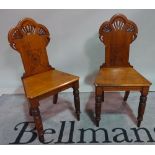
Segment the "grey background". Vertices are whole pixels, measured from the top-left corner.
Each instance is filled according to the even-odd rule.
[[[19,20],[25,17],[30,17],[34,19],[39,23],[43,24],[48,28],[51,35],[51,40],[47,48],[50,64],[56,68],[63,71],[80,76],[80,92],[89,92],[94,90],[93,85],[95,75],[98,70],[100,65],[104,62],[104,47],[98,38],[98,30],[100,26],[105,20],[109,20],[114,14],[118,13],[122,13],[126,15],[129,19],[134,21],[138,25],[139,33],[137,39],[133,42],[131,46],[130,57],[130,62],[136,69],[153,83],[150,90],[155,90],[155,59],[154,61],[155,53],[155,29],[155,10],[0,10],[0,94],[5,93],[15,93],[23,91],[21,82],[20,78],[23,73],[23,68],[20,56],[17,52],[10,48],[7,38],[7,34],[11,27],[15,26]],[[69,89],[68,91],[73,91]]]

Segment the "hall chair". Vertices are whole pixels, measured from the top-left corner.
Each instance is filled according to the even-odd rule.
[[[115,14],[110,20],[105,22],[100,26],[99,33],[99,38],[101,41],[105,46],[105,63],[102,64],[98,73],[95,80],[95,114],[95,118],[96,126],[99,126],[99,124],[101,116],[101,106],[102,100],[104,103],[104,92],[107,91],[125,91],[124,100],[123,98],[123,103],[126,103],[127,99],[129,95],[130,91],[140,91],[141,95],[138,109],[137,126],[140,127],[143,117],[145,109],[147,97],[151,83],[144,77],[134,69],[132,65],[130,65],[129,60],[129,55],[130,45],[136,38],[138,33],[138,29],[135,23],[127,19],[127,17],[121,14]]]
[[[77,119],[80,120],[80,111],[79,86],[79,77],[70,74],[57,70],[50,65],[48,59],[46,48],[50,40],[50,35],[48,29],[44,26],[40,24],[29,18],[25,18],[18,23],[15,27],[10,30],[8,34],[8,38],[10,45],[14,50],[18,51],[21,56],[25,72],[21,78],[24,86],[25,94],[29,102],[29,113],[34,119],[35,125],[38,135],[40,141],[43,142],[44,140],[44,133],[42,121],[40,114],[39,105],[39,100],[47,97],[53,94],[53,103],[56,104],[58,97],[58,93],[64,90],[69,88],[73,88],[74,102],[76,111]]]

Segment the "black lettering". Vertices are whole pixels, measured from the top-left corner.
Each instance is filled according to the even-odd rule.
[[[58,141],[54,143],[57,143],[55,144],[60,143],[76,143],[73,141],[74,127],[75,122],[74,121],[70,121],[71,124],[70,129],[69,136],[69,140],[67,142],[63,142],[62,139],[63,139],[63,135],[65,127],[66,121],[61,121],[62,124],[61,125],[60,134],[59,132]]]
[[[23,125],[23,126],[18,135],[15,141],[11,143],[8,144],[27,144],[33,142],[37,137],[37,133],[35,131],[35,126],[34,128],[30,130],[26,130],[29,124],[32,123],[34,124],[34,122],[22,122],[18,124],[17,124],[14,129],[16,131],[17,131],[19,126],[22,125]],[[30,136],[28,141],[23,142],[21,141],[24,134],[25,133],[30,133]]]
[[[122,128],[116,128],[112,129],[112,132],[115,132],[117,130],[121,130],[121,133],[118,134],[113,137],[113,141],[118,143],[125,142],[123,141],[128,142],[132,142],[133,140],[134,139],[129,140],[126,130]],[[123,137],[120,141],[118,137]]]
[[[55,134],[57,132],[53,129],[45,129],[44,131],[44,139],[47,139],[45,138],[46,136],[45,137],[46,133],[47,135],[51,134]],[[45,143],[45,141],[41,143],[45,144],[48,144],[53,142],[55,140],[53,139],[49,140],[51,141],[46,141]],[[50,133],[50,131],[51,131],[51,132]]]
[[[111,143],[111,141],[109,141],[108,133],[106,129],[102,128],[97,129],[97,130],[89,128],[87,129],[83,129],[83,128],[78,130],[80,130],[80,141],[76,143],[86,143],[86,141],[84,141],[84,137],[86,137],[84,135],[86,131],[91,131],[92,133],[92,141],[89,142],[92,143],[99,143],[96,139],[96,135],[97,131],[104,131],[104,135],[105,139],[104,137],[105,141],[104,139],[103,143]]]
[[[146,142],[155,142],[152,137],[149,131],[145,128],[131,128],[131,130],[133,130],[135,135],[137,139],[138,140],[133,141],[136,142],[143,142],[145,141],[141,140],[139,133],[140,129],[142,131],[146,131],[143,133],[146,133],[148,137],[149,140]]]

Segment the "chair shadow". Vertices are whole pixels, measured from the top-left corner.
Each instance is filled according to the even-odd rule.
[[[102,65],[104,61],[105,53],[103,45],[100,41],[98,35],[98,33],[97,33],[95,34],[90,38],[86,41],[85,46],[85,53],[88,59],[89,67],[88,69],[89,71],[88,75],[86,76],[84,81],[85,81],[86,84],[91,85],[91,86],[94,90],[93,82],[94,84],[95,78],[100,67],[100,65]]]
[[[102,101],[101,114],[125,114],[129,116],[132,121],[136,126],[137,122],[137,119],[133,112],[128,103],[124,104],[123,103],[123,98],[119,92],[107,92],[103,95],[105,96],[104,101],[103,103]],[[95,124],[94,114],[95,112],[95,93],[91,93],[89,97],[89,99],[86,105],[85,110],[85,111],[89,117],[91,121]]]
[[[51,96],[49,97],[39,101],[40,105],[39,107],[40,111],[40,114],[42,118],[42,121],[47,120],[49,118],[53,117],[66,110],[69,110],[75,119],[76,119],[76,115],[75,110],[72,103],[68,101],[64,100],[60,95],[58,98],[57,104],[53,104],[53,96]],[[24,102],[23,107],[25,115],[26,120],[33,120],[33,117],[29,115],[29,111],[28,102],[29,101],[25,100],[25,104]]]
[[[50,118],[48,117],[53,117],[62,112],[66,110],[69,110],[74,118],[76,119],[75,107],[74,109],[73,104],[74,103],[72,103],[67,100],[64,100],[60,95],[58,98],[57,104],[53,104],[53,96],[49,96],[51,97],[45,99],[40,102],[43,102],[39,105],[42,105],[41,110],[42,110],[43,120],[46,119]],[[74,98],[73,101],[71,102],[74,102]]]

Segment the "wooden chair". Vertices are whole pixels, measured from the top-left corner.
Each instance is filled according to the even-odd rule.
[[[56,104],[58,97],[58,92],[62,91],[69,88],[73,88],[74,99],[76,112],[78,121],[80,118],[80,110],[79,89],[78,91],[79,85],[79,77],[66,73],[59,71],[55,69],[49,65],[48,56],[47,57],[46,47],[50,41],[48,29],[44,26],[35,22],[35,21],[29,18],[25,18],[17,24],[17,26],[9,31],[8,35],[8,39],[11,47],[19,52],[21,56],[24,66],[25,72],[22,78],[23,83],[26,96],[29,102],[29,112],[31,116],[33,116],[36,128],[40,141],[44,141],[44,134],[42,122],[39,109],[39,100],[40,100],[51,95],[54,95],[53,99],[53,103]]]
[[[151,83],[141,75],[130,65],[129,60],[129,47],[132,42],[136,39],[138,32],[138,31],[137,27],[135,23],[127,19],[124,15],[120,14],[116,14],[108,21],[104,22],[101,26],[99,30],[99,36],[100,40],[104,43],[105,47],[105,63],[100,67],[100,71],[97,75],[95,82],[95,101],[96,99],[95,109],[96,119],[95,117],[96,122],[96,126],[99,126],[100,117],[101,113],[101,102],[104,101],[104,91],[125,91],[124,102],[126,102],[130,91],[140,91],[141,93],[138,111],[137,124],[138,128],[139,127],[143,118],[147,97],[147,96]]]

